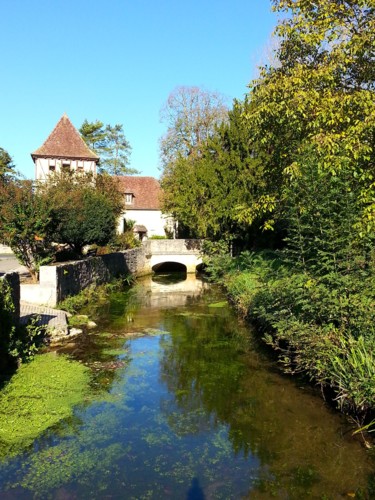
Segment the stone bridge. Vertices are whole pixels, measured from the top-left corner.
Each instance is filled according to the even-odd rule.
[[[181,269],[186,269],[186,273],[195,273],[197,269],[202,263],[201,250],[202,240],[193,239],[155,240],[150,239],[143,243],[146,255],[144,272],[149,273],[154,271],[157,272],[163,269],[170,269],[177,264]]]
[[[94,256],[74,262],[64,262],[40,267],[39,284],[21,284],[21,300],[30,303],[47,305],[53,307],[67,297],[75,295],[85,288],[93,284],[98,284],[106,283],[117,277],[130,274],[137,276],[142,276],[165,270],[182,270],[188,273],[195,273],[198,267],[203,263],[200,252],[202,240],[147,240],[139,247],[124,251],[100,256]]]

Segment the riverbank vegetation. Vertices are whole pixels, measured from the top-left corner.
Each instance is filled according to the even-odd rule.
[[[11,288],[7,280],[1,279],[0,282],[0,365],[1,369],[0,376],[0,387],[3,378],[9,375],[21,362],[28,361],[44,343],[45,333],[43,329],[33,320],[25,325],[19,325],[15,318],[15,307]]]
[[[131,274],[114,280],[112,282],[97,286],[95,284],[84,289],[79,293],[73,296],[68,297],[58,304],[59,309],[64,310],[71,314],[77,314],[82,308],[91,303],[100,305],[103,302],[107,300],[110,293],[121,290],[133,283],[135,278]]]
[[[361,424],[373,415],[375,408],[374,360],[375,356],[375,289],[375,190],[374,175],[375,153],[375,74],[374,70],[375,8],[372,2],[344,2],[324,0],[318,3],[303,0],[273,0],[274,9],[284,15],[276,28],[277,45],[272,62],[260,68],[260,77],[252,82],[244,101],[235,101],[226,118],[217,123],[192,155],[182,149],[170,156],[161,182],[165,192],[165,209],[181,221],[181,228],[190,236],[205,238],[211,241],[206,258],[212,276],[223,283],[239,309],[248,319],[256,323],[263,339],[276,350],[283,368],[289,373],[303,373],[330,393],[342,411],[351,413]],[[269,249],[266,253],[248,253],[260,249]]]

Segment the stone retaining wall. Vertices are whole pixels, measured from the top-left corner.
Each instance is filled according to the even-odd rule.
[[[161,262],[169,261],[182,262],[186,267],[188,272],[195,272],[201,241],[197,240],[146,240],[141,247],[96,257],[89,257],[83,260],[40,267],[39,284],[21,284],[21,300],[27,302],[54,307],[68,296],[75,295],[92,284],[101,284],[109,282],[113,279],[130,274],[138,276],[152,273],[152,266]],[[155,261],[154,255],[158,256]]]
[[[50,306],[54,306],[69,296],[75,295],[92,284],[101,284],[109,282],[113,279],[130,274],[138,276],[149,272],[146,263],[147,259],[145,246],[132,249],[126,251],[113,253],[106,255],[93,257],[89,257],[83,260],[40,267],[39,281],[39,285],[21,285],[21,300],[38,304],[42,304]]]
[[[4,245],[5,244],[0,243],[0,254],[11,254],[13,253],[12,249],[8,246]]]

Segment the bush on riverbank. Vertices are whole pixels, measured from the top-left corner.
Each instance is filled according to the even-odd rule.
[[[66,311],[71,314],[75,314],[88,304],[90,303],[96,303],[98,304],[107,299],[109,293],[120,290],[129,285],[134,281],[134,277],[131,275],[113,280],[112,282],[97,286],[98,285],[92,285],[86,288],[76,295],[68,297],[58,304],[58,308]]]
[[[242,315],[256,324],[264,339],[276,352],[285,372],[304,374],[324,388],[331,388],[341,411],[355,415],[361,424],[375,409],[375,298],[373,265],[367,267],[367,271],[351,277],[343,276],[328,280],[326,276],[319,278],[308,272],[295,272],[283,258],[284,254],[245,253],[233,260],[228,271],[218,280],[225,286],[231,298]],[[221,268],[221,257],[212,260],[209,269],[216,269],[215,276]]]
[[[15,321],[15,308],[9,283],[5,280],[0,280],[0,379],[8,371],[13,369],[21,361],[26,361],[32,357],[43,342],[44,334],[43,329],[36,325],[35,321],[30,322],[24,326],[17,325]]]
[[[290,179],[284,191],[284,216],[287,223],[287,235],[284,249],[276,254],[257,254],[245,253],[228,263],[228,256],[214,256],[209,267],[225,286],[240,312],[257,325],[265,341],[275,349],[285,371],[289,373],[303,373],[323,387],[331,389],[341,410],[356,415],[361,423],[375,410],[375,270],[374,233],[363,229],[359,181],[354,183],[352,170],[343,161],[339,171],[332,172],[320,169],[315,150],[306,149],[297,174]],[[226,270],[224,277],[219,274]]]

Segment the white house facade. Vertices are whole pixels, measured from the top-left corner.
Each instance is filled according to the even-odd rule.
[[[158,180],[152,177],[140,176],[122,176],[118,178],[121,190],[124,194],[124,211],[119,219],[118,232],[123,233],[127,226],[127,221],[134,221],[134,231],[141,240],[147,238],[154,236],[174,236],[174,230],[172,218],[162,213],[161,208],[161,203],[162,191]]]

